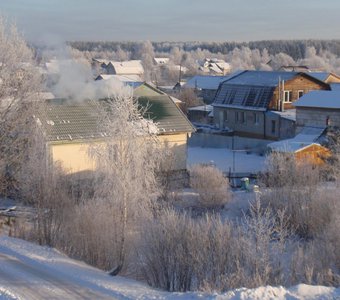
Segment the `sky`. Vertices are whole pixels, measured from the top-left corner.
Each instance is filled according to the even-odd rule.
[[[51,42],[73,40],[140,41],[144,40],[159,41],[248,41],[272,39],[340,39],[340,16],[340,0],[209,0],[63,0],[0,0],[0,14],[11,20],[15,21],[18,27],[28,40],[34,42]]]

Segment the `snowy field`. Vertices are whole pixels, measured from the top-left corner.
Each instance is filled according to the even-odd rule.
[[[261,287],[254,289],[247,289],[243,288],[227,292],[223,294],[185,293],[169,293],[153,289],[142,283],[120,277],[110,277],[104,272],[89,266],[81,262],[70,259],[53,249],[36,245],[22,240],[0,236],[0,299],[5,300],[21,299],[25,300],[36,299],[188,299],[253,300],[285,299],[290,300],[299,299],[303,300],[324,299],[340,299],[340,289],[318,286],[310,286],[302,284],[288,289],[281,287]]]
[[[224,172],[228,172],[229,170],[233,171],[233,151],[227,148],[214,148],[192,147],[188,147],[188,153],[187,164],[189,169],[191,165],[202,163],[212,163],[219,169]],[[237,150],[235,153],[235,172],[240,173],[255,173],[263,170],[264,168],[265,156],[261,156],[257,154],[247,154],[246,151]]]

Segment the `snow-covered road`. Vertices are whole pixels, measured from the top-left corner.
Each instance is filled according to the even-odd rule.
[[[0,300],[61,299],[65,300],[82,299],[132,299],[173,300],[177,299],[184,300],[200,300],[204,299],[213,300],[256,300],[288,299],[309,300],[316,299],[329,300],[340,299],[340,289],[320,286],[312,286],[301,284],[287,289],[283,287],[273,287],[269,286],[252,289],[241,288],[221,294],[214,293],[210,294],[197,292],[193,293],[170,293],[150,288],[145,284],[119,276],[111,277],[104,272],[78,261],[71,259],[54,249],[40,246],[21,240],[0,235]]]
[[[47,268],[43,268],[35,262],[31,263],[25,259],[20,259],[19,254],[11,255],[3,254],[4,251],[6,253],[11,252],[7,247],[0,246],[0,290],[2,285],[14,299],[36,300],[37,299],[116,299],[112,293],[106,293],[102,291],[97,291],[75,282],[68,277],[65,273]]]

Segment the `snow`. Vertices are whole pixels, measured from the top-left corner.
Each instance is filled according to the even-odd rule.
[[[319,145],[321,144],[315,143],[318,139],[323,133],[325,129],[325,127],[309,127],[307,126],[302,128],[301,132],[298,134],[293,138],[275,142],[268,144],[268,147],[272,149],[272,150],[284,152],[291,152],[293,153],[301,150],[307,147],[308,146],[315,144]]]
[[[296,121],[296,109],[287,109],[289,110],[281,111],[270,111],[270,113],[278,115],[282,118],[284,118],[292,121]]]
[[[323,91],[311,91],[304,95],[296,101],[293,105],[296,107],[306,107],[323,108],[336,109],[340,109],[340,90],[335,90],[327,91],[321,90]]]
[[[115,71],[117,75],[127,75],[140,74],[144,74],[144,69],[142,64],[140,60],[132,60],[128,61],[124,61],[120,62],[116,61],[110,61],[108,65],[110,65],[111,64]]]
[[[192,147],[188,147],[188,155],[187,164],[189,168],[195,164],[204,163],[213,164],[219,169],[224,172],[229,172],[229,168],[233,172],[233,150],[226,148],[212,148]],[[246,153],[246,150],[235,150],[235,172],[240,173],[255,173],[264,170],[265,156],[261,156],[253,153],[249,154]]]
[[[269,286],[252,289],[241,288],[221,294],[215,293],[211,294],[195,292],[187,293],[170,293],[150,288],[146,284],[121,277],[112,277],[101,271],[78,261],[69,258],[54,249],[40,246],[21,240],[0,235],[0,300],[26,299],[110,299],[163,299],[167,300],[176,299],[189,299],[250,300],[261,299],[265,300],[274,299],[340,299],[340,289],[318,286],[310,286],[302,284],[288,289],[281,287],[273,287]]]
[[[211,112],[213,110],[213,106],[211,105],[203,105],[201,106],[189,107],[188,110],[191,111],[207,111]]]
[[[188,80],[184,86],[188,88],[208,89],[213,90],[217,90],[221,82],[230,78],[229,76],[222,76],[202,75],[196,75]]]

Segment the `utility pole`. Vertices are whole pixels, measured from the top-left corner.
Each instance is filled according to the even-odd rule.
[[[233,173],[235,173],[235,155],[234,142],[234,138],[235,134],[233,131],[232,140],[232,146],[233,160]]]

